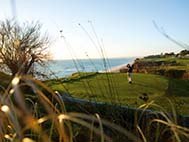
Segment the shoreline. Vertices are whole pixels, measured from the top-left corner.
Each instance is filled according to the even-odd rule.
[[[126,68],[127,64],[133,64],[135,60],[131,61],[133,62],[129,62],[125,64],[120,64],[122,65],[115,66],[107,70],[107,72],[120,72],[124,70],[127,70],[127,66]]]
[[[109,72],[120,72],[120,70],[128,69],[126,67],[127,64],[121,64],[123,65],[116,66],[111,68],[106,71]]]

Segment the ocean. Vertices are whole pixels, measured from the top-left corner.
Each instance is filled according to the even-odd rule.
[[[110,69],[113,68],[133,62],[135,58],[134,57],[132,58],[110,58],[106,60],[106,62],[102,59],[87,59],[69,60],[56,60],[48,61],[48,62],[45,68],[43,68],[43,73],[48,75],[49,78],[58,78],[67,77],[76,72],[102,72]],[[40,71],[42,70],[41,68]]]

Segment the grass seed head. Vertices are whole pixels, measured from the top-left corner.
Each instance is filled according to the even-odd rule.
[[[20,82],[20,78],[18,77],[14,77],[14,78],[11,83],[12,83],[13,86],[19,85],[17,84]]]
[[[10,110],[8,106],[7,105],[3,105],[1,108],[1,112],[2,111],[6,113],[8,113]]]

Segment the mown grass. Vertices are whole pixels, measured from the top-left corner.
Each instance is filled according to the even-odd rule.
[[[133,76],[133,83],[129,84],[127,81],[127,74],[123,73],[108,73],[108,75],[105,73],[100,73],[95,75],[83,78],[77,80],[73,80],[69,82],[60,83],[58,79],[56,83],[50,81],[47,83],[53,90],[57,90],[61,92],[66,92],[66,91],[74,97],[79,98],[103,102],[120,104],[123,105],[127,105],[131,107],[138,107],[146,102],[140,98],[144,92],[149,96],[148,102],[152,100],[156,103],[163,106],[169,111],[172,107],[169,103],[169,99],[173,104],[176,111],[180,114],[188,114],[189,106],[189,89],[188,91],[189,85],[189,81],[187,80],[172,79],[162,76],[150,74],[146,74],[134,73]]]
[[[76,73],[68,78],[51,80],[47,82],[48,86],[55,90],[62,92],[66,92],[70,94],[74,97],[89,100],[104,102],[109,103],[113,103],[130,106],[131,107],[138,107],[144,103],[145,103],[143,99],[138,98],[144,93],[148,94],[149,100],[147,101],[155,100],[155,103],[161,105],[168,110],[171,110],[168,100],[172,102],[176,110],[179,114],[183,114],[188,115],[189,113],[189,89],[188,91],[189,85],[189,80],[172,79],[165,77],[157,75],[136,73],[133,74],[133,84],[129,84],[127,81],[127,75],[124,73],[108,73],[108,77],[106,73]],[[12,77],[4,73],[0,73],[0,80],[1,91],[7,87]]]
[[[149,58],[145,58],[145,57],[141,59],[144,61],[176,61],[182,63],[186,64],[184,65],[188,64],[189,58],[179,57],[161,57]]]

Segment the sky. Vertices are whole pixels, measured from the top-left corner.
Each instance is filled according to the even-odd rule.
[[[90,58],[101,58],[103,54],[110,58],[131,57],[140,57],[154,54],[158,54],[168,52],[178,52],[183,49],[163,36],[154,26],[153,21],[160,27],[161,27],[173,38],[182,43],[189,43],[189,0],[0,0],[0,20],[15,17],[20,23],[28,21],[38,21],[43,25],[42,32],[47,32],[51,39],[51,44],[50,51],[55,59]]]

